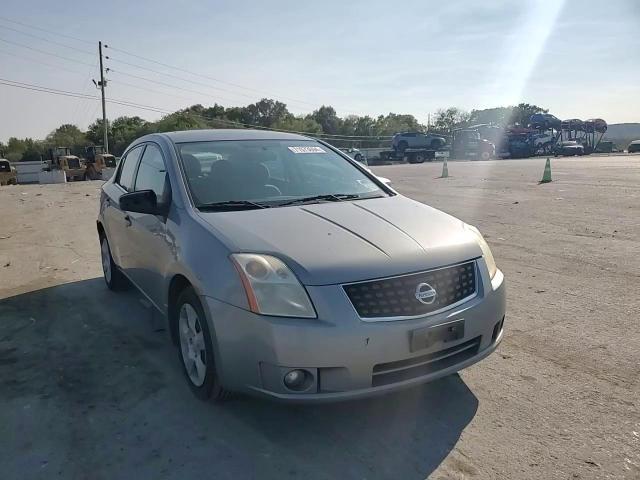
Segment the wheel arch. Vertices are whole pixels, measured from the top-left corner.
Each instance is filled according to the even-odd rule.
[[[176,306],[177,300],[181,292],[188,287],[195,288],[192,282],[190,282],[188,278],[182,274],[178,273],[173,276],[170,281],[167,293],[167,316],[169,331],[172,342],[176,345],[178,345],[177,317]]]
[[[104,236],[106,236],[106,232],[103,225],[102,226],[102,222],[98,220],[96,223],[97,233],[98,231],[99,238],[101,238]]]

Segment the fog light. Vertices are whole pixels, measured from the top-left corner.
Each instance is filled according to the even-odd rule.
[[[299,390],[303,388],[306,382],[308,374],[304,370],[296,369],[288,372],[284,377],[284,383],[286,387],[292,390]]]

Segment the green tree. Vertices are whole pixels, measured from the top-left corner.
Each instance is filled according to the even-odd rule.
[[[442,133],[449,133],[454,129],[463,127],[467,125],[470,118],[470,113],[456,107],[450,107],[446,109],[440,109],[436,112],[433,125],[435,130]]]
[[[378,117],[375,123],[375,134],[378,135],[385,136],[392,135],[396,133],[410,131],[415,132],[424,131],[424,126],[420,124],[416,118],[412,115],[406,114],[398,114],[390,113],[387,115]]]
[[[117,118],[111,122],[110,127],[111,127],[110,148],[111,153],[117,155],[121,155],[129,144],[137,138],[149,132],[146,129],[148,122],[137,116],[131,117],[123,116]]]
[[[548,109],[545,109],[536,105],[529,104],[525,103],[521,103],[515,107],[512,107],[513,111],[509,123],[513,125],[517,124],[525,127],[529,125],[531,115],[538,113],[548,113]]]
[[[45,142],[48,148],[63,147],[69,147],[72,154],[80,156],[84,155],[86,146],[90,144],[84,132],[81,131],[77,126],[70,124],[63,124],[52,132],[46,137]]]
[[[26,141],[22,140],[15,137],[11,137],[8,141],[5,152],[5,158],[13,162],[20,161],[27,148]]]
[[[207,128],[207,124],[205,120],[191,112],[182,110],[177,112],[167,115],[157,122],[149,126],[151,131],[156,132],[162,132],[199,129]]]
[[[316,121],[309,117],[289,115],[288,117],[279,120],[273,124],[273,128],[277,129],[297,132],[301,132],[313,135],[314,134],[322,134],[322,128]]]
[[[376,120],[369,116],[363,116],[351,115],[343,119],[340,134],[352,136],[371,136],[376,134]]]
[[[500,126],[507,126],[511,120],[513,113],[513,107],[498,107],[494,108],[477,110],[472,110],[470,114],[469,122],[471,125],[478,124],[494,124]]]
[[[339,134],[341,129],[342,120],[338,117],[334,108],[330,106],[323,105],[308,116],[321,126],[324,133],[329,134]]]
[[[94,145],[103,145],[103,122],[101,118],[97,119],[91,124],[89,126],[86,133],[86,137],[89,142]],[[108,124],[108,137],[110,140],[113,136],[112,126],[110,122]]]
[[[272,127],[276,122],[286,119],[290,114],[285,103],[269,99],[263,98],[258,102],[249,105],[243,108],[241,117],[243,123],[251,125],[257,125],[267,127]]]

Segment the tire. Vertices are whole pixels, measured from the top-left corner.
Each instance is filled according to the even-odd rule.
[[[485,161],[490,159],[491,157],[491,156],[490,152],[486,151],[484,151],[480,153],[479,159]]]
[[[110,251],[110,247],[106,237],[103,233],[100,237],[101,258],[105,282],[108,288],[113,291],[118,291],[125,290],[128,285],[126,279],[114,261]]]
[[[403,152],[408,148],[408,143],[405,141],[403,140],[399,142],[397,146],[398,151]]]
[[[229,396],[229,392],[221,386],[214,362],[214,351],[208,324],[200,300],[194,289],[189,285],[179,294],[175,307],[171,309],[175,318],[171,321],[176,322],[178,334],[178,354],[186,380],[195,396],[202,400],[222,401]]]
[[[413,163],[417,163],[419,164],[424,163],[426,158],[424,154],[417,154],[414,156]]]
[[[358,154],[354,156],[354,160],[356,160],[356,161],[361,163],[363,158],[361,154]]]

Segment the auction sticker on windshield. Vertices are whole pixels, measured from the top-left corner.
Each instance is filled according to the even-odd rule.
[[[298,154],[321,153],[325,153],[327,152],[320,147],[316,146],[291,146],[287,148],[294,153]]]

